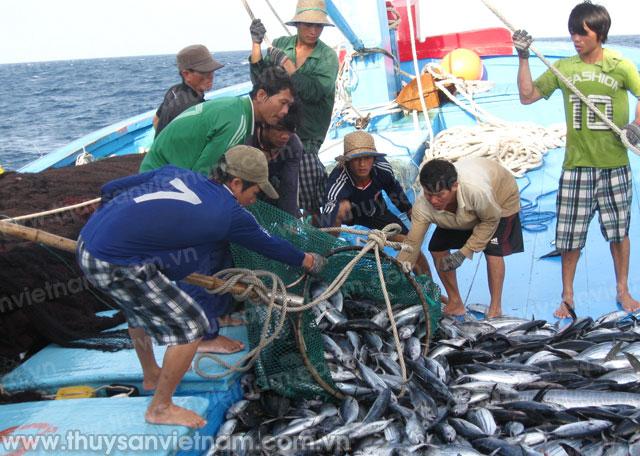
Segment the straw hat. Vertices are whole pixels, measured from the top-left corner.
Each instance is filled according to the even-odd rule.
[[[298,0],[295,15],[286,25],[295,26],[299,23],[303,23],[320,24],[326,26],[334,26],[334,24],[330,23],[327,17],[327,12],[325,2],[324,0]]]
[[[375,145],[373,136],[366,132],[359,130],[345,135],[344,140],[344,151],[343,155],[336,157],[336,162],[345,163],[355,158],[372,156],[370,157],[382,157],[387,154],[377,152]]]

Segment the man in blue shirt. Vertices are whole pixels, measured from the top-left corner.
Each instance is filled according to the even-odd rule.
[[[271,237],[243,207],[252,204],[261,190],[274,199],[278,196],[268,180],[268,166],[263,152],[248,146],[238,146],[229,150],[220,162],[211,181],[198,173],[169,165],[153,171],[112,181],[102,188],[102,205],[81,231],[77,251],[79,265],[92,284],[110,295],[126,315],[130,334],[144,373],[143,388],[156,390],[145,415],[146,421],[150,423],[180,425],[198,428],[204,426],[205,420],[196,413],[173,404],[172,395],[190,365],[199,343],[209,326],[205,313],[192,297],[177,287],[173,281],[180,280],[201,267],[203,261],[212,261],[211,252],[223,252],[229,241],[293,266],[301,266],[312,273],[320,272],[325,258],[313,253],[304,253],[282,239]],[[159,344],[169,345],[161,367],[157,366],[152,347],[152,338]]]
[[[369,133],[358,130],[344,136],[344,154],[335,158],[339,163],[330,174],[325,197],[325,205],[321,208],[320,227],[338,227],[345,223],[351,225],[360,225],[373,229],[381,229],[390,224],[397,223],[403,231],[391,240],[400,242],[404,240],[408,231],[402,221],[389,210],[382,196],[383,189],[396,207],[410,218],[412,206],[401,185],[396,178],[389,162],[384,158],[385,154],[377,152],[373,137]],[[429,268],[425,256],[420,252],[415,268],[417,274],[429,274]]]

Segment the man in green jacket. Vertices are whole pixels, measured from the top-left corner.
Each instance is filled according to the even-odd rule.
[[[142,173],[170,164],[207,175],[226,151],[235,145],[244,144],[246,138],[252,135],[256,123],[275,125],[283,119],[294,100],[295,93],[291,79],[285,71],[280,68],[274,67],[266,70],[257,77],[249,97],[224,97],[198,104],[186,110],[167,125],[155,140],[139,168]]]
[[[292,79],[297,95],[303,104],[303,117],[298,133],[304,147],[304,152],[300,164],[300,207],[312,214],[318,215],[322,204],[327,178],[326,170],[318,157],[318,152],[324,140],[331,121],[338,68],[338,60],[336,52],[319,39],[325,26],[334,26],[328,20],[324,0],[298,0],[295,17],[286,24],[297,27],[297,35],[275,38],[267,56],[263,60],[260,46],[266,32],[265,28],[258,18],[253,21],[250,30],[253,43],[250,61],[252,78],[269,65],[279,66],[285,69]]]

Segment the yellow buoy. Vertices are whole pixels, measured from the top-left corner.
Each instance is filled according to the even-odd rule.
[[[480,58],[477,53],[471,50],[463,48],[459,48],[450,52],[443,57],[441,64],[442,69],[446,72],[464,80],[477,80],[481,79],[483,72],[483,65]]]

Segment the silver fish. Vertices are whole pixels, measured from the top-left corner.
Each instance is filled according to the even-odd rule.
[[[422,351],[422,347],[420,341],[415,337],[409,337],[406,341],[404,350],[406,355],[412,360],[417,360],[421,355]]]
[[[577,438],[600,434],[601,432],[605,431],[611,427],[613,423],[611,421],[591,419],[590,420],[562,425],[550,432],[556,438]]]
[[[359,404],[357,400],[351,396],[347,396],[342,402],[340,409],[340,415],[345,425],[356,421],[358,417],[359,413]]]
[[[467,417],[468,421],[474,424],[484,431],[485,434],[490,436],[496,434],[497,430],[497,425],[493,416],[489,410],[485,408],[476,408],[471,410],[467,413]]]
[[[541,379],[538,375],[532,373],[519,371],[484,371],[473,374],[469,374],[459,377],[458,381],[461,381],[465,379],[470,379],[480,381],[501,383],[511,385],[519,385],[526,384],[538,381]]]

